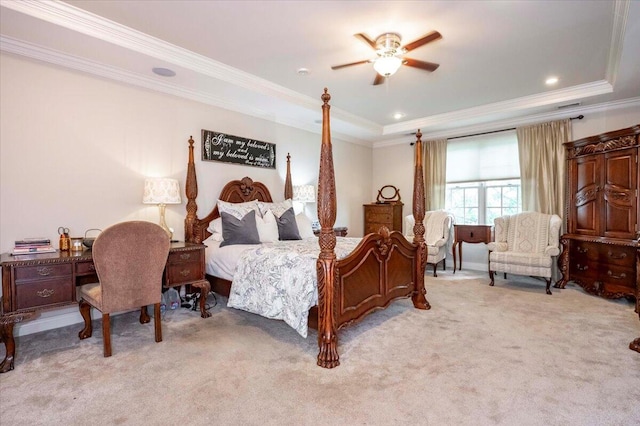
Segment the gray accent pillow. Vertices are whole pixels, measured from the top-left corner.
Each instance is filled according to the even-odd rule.
[[[279,240],[301,240],[295,216],[294,209],[291,207],[283,213],[280,217],[276,217],[277,227],[278,225]]]
[[[238,219],[231,214],[224,212],[221,213],[222,225],[222,232],[223,240],[219,246],[222,247],[227,245],[248,244],[260,244],[260,239],[256,224],[256,211],[251,209],[242,219]]]

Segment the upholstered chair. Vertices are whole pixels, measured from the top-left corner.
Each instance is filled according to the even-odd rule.
[[[92,306],[102,312],[102,327],[104,346],[104,356],[109,357],[112,353],[111,347],[110,314],[140,308],[140,323],[148,323],[150,319],[146,309],[147,305],[154,304],[154,316],[155,342],[162,341],[160,306],[162,290],[162,277],[170,247],[170,241],[167,234],[160,226],[150,222],[132,221],[117,224],[105,229],[96,239],[92,248],[92,256],[99,282],[81,286],[78,290],[79,308],[85,324],[84,329],[78,334],[81,340],[92,336],[92,327],[90,311]]]
[[[490,285],[494,286],[494,273],[503,272],[506,278],[508,273],[519,275],[542,277],[546,280],[546,294],[551,294],[550,288],[552,273],[552,265],[560,252],[559,245],[559,234],[562,222],[561,218],[557,215],[551,215],[534,212],[524,212],[510,216],[504,216],[494,219],[494,225],[495,241],[488,244],[489,254],[489,263]]]
[[[446,268],[446,259],[447,249],[451,246],[452,238],[453,215],[444,210],[425,211],[424,226],[425,224],[425,233],[424,237],[427,248],[427,264],[433,266],[433,276],[437,278],[437,265],[441,262],[444,271]],[[413,215],[409,215],[405,217],[405,229],[404,234],[409,241],[413,241],[414,234],[413,230],[415,223]]]

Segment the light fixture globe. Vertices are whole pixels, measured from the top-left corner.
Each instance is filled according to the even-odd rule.
[[[373,66],[376,72],[385,77],[388,77],[392,75],[399,69],[402,64],[402,59],[396,56],[383,56],[376,59]]]

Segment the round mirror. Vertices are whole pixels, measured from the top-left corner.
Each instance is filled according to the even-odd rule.
[[[392,185],[384,185],[378,192],[377,203],[384,203],[399,202],[401,199],[399,192],[399,189]]]

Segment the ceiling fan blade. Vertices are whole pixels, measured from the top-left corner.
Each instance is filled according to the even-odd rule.
[[[368,44],[375,50],[377,49],[375,41],[372,40],[362,33],[360,33],[353,35],[358,38],[359,38],[363,41]]]
[[[371,62],[371,60],[365,60],[361,61],[350,63],[340,65],[332,66],[331,69],[335,70],[340,69],[346,67],[362,64]]]
[[[408,52],[416,48],[433,41],[440,39],[443,36],[437,31],[433,31],[427,35],[404,46],[405,51]]]
[[[412,59],[408,58],[404,58],[403,61],[403,65],[404,65],[417,68],[431,72],[435,71],[439,66],[439,64]]]
[[[374,80],[373,85],[378,85],[383,83],[385,79],[385,77],[377,73],[376,72],[376,76]]]

